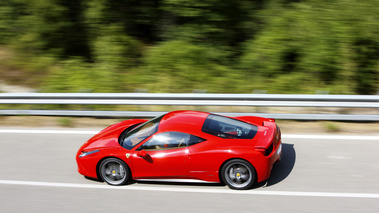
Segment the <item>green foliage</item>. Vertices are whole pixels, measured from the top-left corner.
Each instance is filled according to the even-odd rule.
[[[87,32],[86,28],[83,24],[82,15],[84,7],[81,1],[49,0],[18,0],[16,1],[8,1],[12,7],[12,11],[16,13],[10,17],[4,17],[11,25],[7,27],[7,31],[11,31],[14,37],[8,41],[12,43],[14,48],[21,52],[26,51],[34,52],[38,54],[48,52],[55,55],[56,57],[65,58],[69,56],[82,56],[90,59]]]
[[[324,123],[324,128],[329,132],[334,132],[332,133],[340,132],[341,130],[341,129],[337,124],[329,122],[325,122],[327,123]]]
[[[222,65],[220,60],[222,56],[219,52],[211,48],[199,45],[195,45],[188,42],[180,41],[168,41],[150,49],[146,55],[144,62],[145,67],[143,67],[144,81],[147,82],[147,87],[155,92],[190,92],[194,89],[204,89],[225,90],[215,85],[212,88],[207,86],[214,84],[211,82],[217,81],[219,78],[226,77],[230,69],[227,67]]]
[[[360,94],[375,94],[376,91],[379,78],[378,79],[379,72],[378,68],[379,62],[378,64],[379,56],[379,43],[373,40],[369,39],[363,39],[361,40],[357,40],[354,44],[355,55],[356,67],[355,79],[356,83],[356,92]]]
[[[358,8],[350,2],[340,1],[333,3],[320,3],[316,1],[285,1],[286,10],[278,10],[281,4],[272,4],[271,8],[262,11],[261,15],[267,22],[264,29],[253,39],[246,43],[246,50],[241,58],[240,67],[252,80],[274,79],[275,84],[289,84],[283,78],[296,84],[298,75],[293,73],[302,73],[305,84],[300,85],[298,91],[306,92],[313,85],[315,89],[326,86],[328,90],[335,90],[340,85],[351,85],[356,84],[356,91],[360,94],[371,94],[378,89],[378,74],[376,65],[378,60],[376,51],[377,47],[376,41],[370,42],[369,47],[365,44],[357,44],[356,26],[369,23],[372,28],[364,27],[367,34],[374,34],[379,28],[375,21],[379,18],[378,14],[370,12],[377,2],[373,1],[369,4],[358,3]],[[371,18],[364,18],[354,13],[358,10],[362,14],[367,14]],[[291,87],[287,87],[284,92],[292,92]],[[366,50],[358,49],[362,45],[366,45]],[[347,91],[338,91],[344,93],[352,90],[346,87]],[[353,18],[343,14],[354,14]],[[277,85],[272,85],[274,89]]]
[[[61,63],[61,64],[52,68],[49,76],[44,83],[42,91],[45,92],[65,92],[69,93],[84,92],[119,92],[120,90],[117,83],[117,74],[113,72],[106,67],[100,66],[94,66],[91,64],[86,63],[78,59],[71,59]]]
[[[269,93],[314,93],[317,89],[339,94],[375,94],[379,89],[379,27],[379,0],[355,1],[340,0],[332,1],[306,0],[242,0],[238,1],[230,0],[94,0],[90,1],[52,0],[2,0],[0,4],[0,45],[12,50],[15,56],[10,59],[3,60],[0,53],[0,74],[6,78],[11,75],[2,70],[21,70],[22,80],[12,82],[18,83],[33,76],[34,82],[26,84],[42,87],[41,91],[48,92],[132,92],[136,89],[146,89],[152,92],[191,92],[197,89],[209,92],[238,93],[249,93],[254,90],[265,90]]]
[[[15,35],[14,30],[14,21],[17,16],[15,13],[16,8],[16,4],[14,4],[10,1],[5,1],[5,0],[0,2],[0,44],[5,44],[10,41],[8,40],[13,36]]]
[[[242,0],[243,1],[225,0],[221,1],[215,0],[163,0],[163,7],[162,7],[166,14],[163,21],[167,23],[164,28],[163,37],[170,40],[184,40],[194,42],[199,42],[223,48],[233,47],[235,51],[239,51],[239,43],[246,40],[253,35],[258,27],[254,16],[254,11],[259,5],[260,1]]]
[[[137,40],[133,38],[122,33],[121,27],[113,26],[103,28],[97,38],[93,44],[93,50],[94,59],[97,63],[110,65],[116,68],[126,68],[135,66],[138,64],[138,60],[141,55],[142,47],[141,43]]]
[[[58,124],[63,127],[73,127],[74,125],[72,118],[68,118],[64,117],[63,118],[59,118],[58,120]]]
[[[159,34],[162,17],[164,15],[161,11],[161,5],[164,0],[127,0],[129,1],[121,0],[98,0],[96,1],[101,2],[102,6],[100,17],[101,21],[106,24],[115,24],[122,26],[126,34],[139,38],[146,42],[151,43],[159,39]]]

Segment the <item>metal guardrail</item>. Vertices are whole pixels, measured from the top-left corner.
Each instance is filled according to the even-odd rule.
[[[314,107],[337,108],[348,108],[379,109],[379,95],[287,95],[265,94],[207,94],[185,93],[186,94],[177,93],[173,94],[163,93],[0,93],[0,104],[62,104],[85,105],[160,105],[183,106],[242,106],[265,107]],[[86,111],[64,110],[0,110],[0,115],[35,115],[68,116],[127,117],[152,117],[165,113],[148,111],[144,112],[138,111]],[[233,116],[250,115],[268,117],[279,119],[304,120],[342,120],[365,121],[379,121],[379,110],[374,114],[365,115],[361,114],[303,114],[273,113],[219,113],[224,115]]]

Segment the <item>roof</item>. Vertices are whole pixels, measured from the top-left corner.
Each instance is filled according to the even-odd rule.
[[[204,122],[210,113],[197,111],[190,111],[184,110],[186,111],[174,111],[170,112],[163,116],[159,126],[159,130],[162,131],[196,131],[194,132],[200,131],[201,133],[201,129]]]

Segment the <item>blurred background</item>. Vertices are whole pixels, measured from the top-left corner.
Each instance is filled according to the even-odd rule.
[[[4,85],[15,85],[33,89],[38,92],[165,92],[176,93],[200,91],[210,93],[248,93],[257,92],[276,94],[312,94],[316,93],[339,94],[376,94],[379,89],[379,0],[337,0],[333,1],[315,0],[99,0],[1,0],[0,8],[0,83]]]
[[[41,212],[41,208],[53,212],[103,212],[115,209],[124,212],[173,212],[176,208],[183,212],[360,212],[378,212],[379,182],[378,138],[379,126],[379,0],[0,0],[0,94],[0,212]],[[159,191],[137,191],[142,184],[135,184],[136,190],[87,189],[88,184],[101,186],[96,182],[87,180],[77,173],[75,154],[80,146],[97,131],[126,118],[157,115],[167,111],[184,109],[223,113],[243,113],[275,118],[283,133],[283,158],[267,184],[251,191],[274,191],[273,195],[213,193],[224,186],[202,185],[149,184],[164,189]],[[88,98],[74,98],[83,95],[99,95],[89,93],[126,93],[113,95],[161,95],[156,93],[190,93],[189,95],[212,95],[266,93],[253,95],[257,99],[227,99],[237,105],[210,105],[208,101],[201,105],[164,105],[169,99],[145,98],[115,99],[135,104],[106,105],[110,95],[99,100],[106,104],[71,104],[69,100],[80,101],[92,101]],[[269,105],[253,105],[271,94],[325,94],[326,100],[314,99],[300,100],[301,104],[289,107],[294,98],[287,98],[284,107],[273,107],[281,98],[271,101]],[[174,188],[210,188],[212,193],[183,192],[166,190]],[[334,100],[332,95],[367,95]],[[59,98],[57,94],[43,93],[74,93],[71,98]],[[72,131],[54,130],[58,127],[77,128]],[[155,105],[147,103],[140,106],[139,101],[154,101]],[[293,196],[297,191],[305,192],[305,196]],[[281,190],[291,196],[278,196]],[[120,198],[124,198],[124,205],[120,205]],[[55,99],[61,102],[47,104]],[[346,124],[340,121],[355,121]],[[51,96],[44,99],[40,95]],[[60,187],[52,187],[54,182]],[[82,187],[68,189],[63,187]]]

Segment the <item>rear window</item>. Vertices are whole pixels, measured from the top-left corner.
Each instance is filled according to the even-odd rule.
[[[252,139],[256,135],[258,128],[257,126],[246,123],[238,120],[217,115],[210,114],[207,118],[204,123],[202,129],[203,132],[223,138],[230,139]]]

